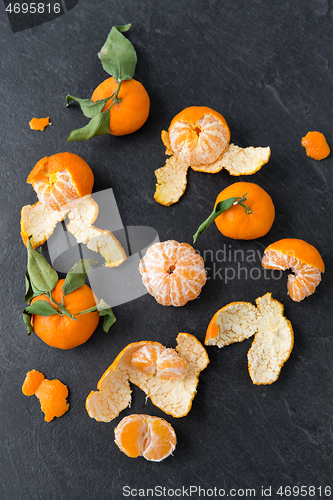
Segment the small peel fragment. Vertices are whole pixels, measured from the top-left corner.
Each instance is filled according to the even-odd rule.
[[[154,199],[159,203],[166,206],[176,203],[184,193],[187,185],[187,173],[189,166],[185,163],[177,156],[174,155],[166,160],[165,166],[156,170],[155,173],[157,181],[155,194],[154,195]]]
[[[145,345],[163,346],[157,342],[143,341],[130,344],[124,348],[104,374],[97,385],[97,391],[91,391],[86,400],[86,408],[90,417],[99,421],[108,422],[117,417],[122,410],[131,405],[131,390],[129,382],[138,386],[151,399],[152,403],[166,413],[178,418],[187,415],[191,408],[198,384],[200,372],[208,366],[209,360],[206,350],[194,336],[186,333],[179,333],[176,340],[178,344],[175,351],[186,361],[187,369],[185,378],[178,380],[164,380],[155,375],[146,375],[135,369],[132,364],[132,358],[135,352]]]
[[[188,165],[181,160],[172,150],[168,131],[162,130],[161,137],[163,143],[166,148],[165,154],[170,156],[166,162],[165,166],[156,170],[155,173],[157,181],[154,199],[159,203],[166,206],[176,203],[184,193],[187,185],[187,173],[189,166],[195,171],[207,173],[219,173],[224,167],[232,176],[251,175],[255,173],[265,164],[269,161],[271,152],[270,147],[252,147],[242,148],[233,144],[229,144],[217,160],[211,164],[205,165]]]
[[[27,374],[22,387],[22,391],[24,395],[29,396],[36,395],[40,402],[41,408],[45,415],[45,421],[48,422],[52,421],[54,417],[60,417],[69,410],[69,404],[67,403],[68,391],[68,387],[58,380],[51,380],[45,379],[44,375],[36,370],[30,370]]]
[[[88,195],[79,200],[68,214],[69,223],[67,226],[68,231],[75,236],[78,243],[83,243],[91,250],[100,253],[105,260],[105,267],[116,267],[123,263],[127,257],[123,248],[119,242],[110,231],[96,228],[93,224],[97,217],[98,213],[98,204]]]
[[[32,130],[42,131],[47,127],[45,126],[51,125],[50,120],[49,122],[49,117],[43,118],[38,118],[34,117],[29,123],[29,125]]]
[[[47,240],[53,233],[56,226],[59,222],[64,220],[69,210],[55,210],[48,208],[39,201],[36,204],[23,206],[21,213],[21,234],[24,244],[27,245],[27,239],[32,236],[30,240],[33,248],[35,248],[45,243]]]
[[[282,367],[289,357],[293,348],[294,336],[291,322],[283,316],[284,306],[272,297],[270,292],[256,299],[256,307],[246,302],[237,302],[231,303],[221,309],[213,316],[206,333],[205,345],[215,345],[222,347],[235,342],[240,342],[254,335],[254,339],[248,354],[248,367],[250,376],[254,384],[258,385],[271,384],[277,380],[281,371]]]

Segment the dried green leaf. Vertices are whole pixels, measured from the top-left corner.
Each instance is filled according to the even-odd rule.
[[[110,97],[108,97],[104,99],[99,100],[95,102],[90,99],[81,99],[67,94],[66,99],[66,106],[68,106],[72,100],[78,102],[83,113],[86,117],[91,118],[95,117],[97,115],[101,112],[105,105],[110,99]]]
[[[26,271],[25,276],[25,284],[26,286],[25,301],[29,305],[31,300],[34,295],[34,293],[31,285],[29,276],[28,271]]]
[[[23,312],[23,321],[27,328],[27,331],[28,335],[29,335],[34,332],[34,330],[31,323],[31,314],[29,314],[24,311]]]
[[[103,135],[110,134],[110,109],[106,110],[93,117],[85,127],[78,129],[73,130],[69,135],[67,142],[72,141],[87,140],[93,137]]]
[[[120,32],[127,30],[118,28],[125,28],[123,27],[118,27],[113,26],[102,48],[98,54],[103,66],[104,70],[113,77],[118,82],[131,79],[133,77],[137,61],[136,51],[130,41]]]

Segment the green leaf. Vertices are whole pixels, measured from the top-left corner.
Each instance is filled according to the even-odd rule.
[[[130,41],[121,33],[125,29],[118,29],[124,27],[118,27],[113,26],[102,48],[98,54],[103,66],[104,70],[113,77],[117,82],[130,79],[133,77],[137,61],[136,51]]]
[[[63,292],[63,296],[64,296],[74,291],[84,285],[86,276],[92,268],[92,266],[97,265],[98,261],[91,259],[82,259],[75,264],[67,274],[64,284],[62,288]]]
[[[246,201],[245,194],[241,197],[234,197],[223,200],[218,203],[209,217],[201,224],[196,232],[193,237],[193,243],[197,242],[196,241],[198,236],[204,232],[212,223],[217,217],[227,210],[234,204],[238,204],[242,206],[247,210],[249,210],[244,206],[244,201]]]
[[[56,272],[41,254],[33,249],[29,238],[27,241],[28,261],[27,270],[29,278],[30,283],[33,291],[42,293],[52,291],[58,281],[58,275]]]
[[[95,102],[90,99],[81,99],[70,95],[66,95],[66,106],[68,106],[71,101],[74,100],[78,102],[83,113],[86,117],[91,118],[95,117],[97,115],[101,112],[105,105],[110,99],[110,97],[108,97],[104,99],[99,100]]]
[[[100,316],[104,316],[103,326],[103,330],[107,333],[112,325],[116,322],[116,318],[110,306],[104,302],[103,298],[98,305],[99,309],[99,314]]]
[[[25,296],[25,302],[29,305],[31,300],[34,295],[34,293],[31,285],[29,276],[28,271],[26,271],[25,276],[26,291]]]
[[[25,308],[24,312],[31,314],[35,314],[43,316],[49,316],[54,315],[59,313],[48,301],[44,300],[36,300],[35,302],[26,308]]]
[[[72,141],[87,140],[93,137],[108,134],[110,134],[110,108],[92,118],[86,126],[82,128],[73,130],[69,135],[67,142]]]
[[[129,30],[131,28],[131,24],[125,24],[127,25],[117,26],[116,25],[117,30],[121,32],[125,32]]]
[[[31,323],[31,314],[29,314],[24,311],[23,312],[23,321],[27,328],[27,331],[28,335],[29,335],[34,332],[34,330]]]

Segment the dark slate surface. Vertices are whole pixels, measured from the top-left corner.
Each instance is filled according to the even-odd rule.
[[[139,489],[166,487],[164,498],[173,498],[172,489],[184,487],[225,488],[256,489],[256,498],[261,498],[261,487],[272,487],[273,499],[279,486],[316,486],[316,499],[325,486],[332,485],[333,425],[331,286],[332,210],[331,206],[332,158],[319,162],[307,158],[299,140],[310,130],[321,130],[333,146],[332,123],[332,5],[325,0],[266,1],[208,0],[153,2],[80,0],[78,5],[62,17],[37,27],[13,34],[3,6],[0,10],[1,76],[0,156],[1,160],[1,395],[0,419],[1,423],[0,499],[122,499],[124,485]],[[149,295],[115,308],[117,322],[107,336],[100,327],[85,345],[66,352],[47,347],[36,335],[27,338],[22,320],[26,252],[19,235],[21,205],[36,202],[34,191],[24,181],[38,159],[62,151],[78,153],[89,163],[95,174],[95,191],[113,187],[124,225],[155,227],[161,240],[174,239],[191,243],[193,233],[210,210],[218,192],[238,179],[258,183],[271,194],[276,208],[276,219],[269,235],[252,242],[227,240],[213,227],[197,241],[196,249],[206,253],[210,278],[200,298],[182,308],[162,308]],[[134,387],[132,407],[108,425],[90,419],[84,407],[85,398],[120,350],[130,342],[146,339],[159,341],[171,348],[179,331],[190,332],[203,341],[209,320],[218,308],[233,300],[252,301],[269,290],[285,305],[285,311],[295,330],[295,347],[277,382],[270,386],[254,386],[248,376],[246,355],[252,340],[223,349],[208,348],[211,364],[202,374],[192,409],[185,419],[166,417],[178,434],[178,444],[174,456],[158,464],[128,458],[115,447],[113,430],[123,416],[132,412],[166,416],[149,402],[141,391]],[[181,109],[191,105],[207,105],[223,113],[230,127],[233,142],[241,146],[271,146],[272,154],[269,164],[251,178],[233,178],[225,171],[213,176],[189,171],[188,188],[180,202],[170,207],[159,206],[153,199],[155,184],[154,170],[163,165],[165,156],[159,133]],[[112,25],[133,24],[129,37],[139,54],[135,78],[143,82],[151,98],[151,113],[146,125],[139,132],[123,138],[103,137],[80,143],[65,143],[69,131],[87,122],[76,107],[64,108],[66,93],[86,97],[106,76],[96,55]],[[280,280],[262,274],[259,256],[268,244],[283,237],[298,237],[316,245],[323,257],[328,269],[316,293],[301,303],[293,303],[286,293],[286,272]],[[61,418],[45,424],[37,399],[22,396],[21,388],[26,372],[34,368],[69,385],[70,410]],[[227,255],[226,262],[218,262],[217,250],[256,250],[256,261],[244,263]],[[31,131],[27,124],[32,117],[49,115],[53,124],[42,133]],[[252,272],[252,279],[242,273],[226,283],[225,268],[237,270],[238,265]],[[201,498],[192,491],[192,498]]]

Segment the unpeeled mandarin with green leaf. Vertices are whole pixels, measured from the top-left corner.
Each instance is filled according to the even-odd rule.
[[[119,136],[130,134],[138,130],[146,121],[149,115],[150,101],[148,94],[142,84],[133,78],[137,60],[136,52],[132,44],[122,33],[128,30],[131,24],[112,28],[106,41],[98,54],[104,69],[111,77],[103,81],[94,91],[91,99],[81,99],[67,94],[66,101],[67,107],[72,100],[78,102],[84,115],[91,119],[85,127],[71,131],[67,141],[86,140],[96,136],[108,134]]]
[[[65,279],[59,280],[56,272],[41,253],[33,249],[29,238],[27,242],[28,260],[27,270],[25,275],[26,289],[25,300],[28,305],[23,312],[23,320],[27,328],[28,334],[35,332],[47,345],[62,349],[69,349],[80,345],[88,340],[97,327],[100,315],[104,317],[103,329],[106,333],[116,320],[111,308],[102,298],[99,302],[91,289],[84,283],[88,273],[97,262],[91,259],[82,259],[75,264],[67,274]]]
[[[269,194],[257,184],[245,182],[237,182],[224,189],[218,196],[216,200],[214,209],[210,216],[201,224],[194,236],[194,243],[200,234],[204,232],[214,220],[219,231],[225,236],[234,239],[250,240],[262,237],[270,230],[275,218],[275,210],[273,202]]]
[[[54,314],[50,310],[50,315],[44,316],[42,308],[39,314],[33,314],[32,319],[32,325],[36,335],[48,345],[60,349],[70,349],[85,343],[91,336],[97,327],[99,320],[99,314],[97,310],[83,314],[79,314],[85,310],[90,309],[95,307],[98,301],[89,287],[85,284],[67,295],[63,295],[63,286],[66,280],[60,279],[51,294],[53,303],[46,295],[41,295],[33,298],[30,305],[34,305],[38,300],[39,306],[47,305],[54,310]],[[54,302],[64,306],[64,307],[73,318],[64,314],[58,314],[62,311]]]

